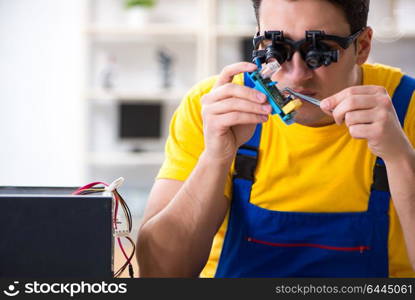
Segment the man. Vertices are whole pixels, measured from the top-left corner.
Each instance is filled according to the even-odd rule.
[[[293,57],[282,62],[282,68],[272,79],[299,92],[322,100],[319,107],[304,101],[295,117],[296,124],[287,126],[276,116],[270,116],[271,109],[262,93],[252,89],[244,73],[256,70],[255,64],[239,63],[226,67],[219,76],[200,83],[188,93],[173,117],[166,147],[166,158],[152,190],[139,234],[137,254],[141,276],[175,277],[206,276],[229,277],[309,277],[313,276],[336,277],[415,277],[415,150],[415,100],[408,106],[414,88],[412,79],[404,83],[401,71],[386,66],[365,64],[371,49],[372,29],[366,26],[369,0],[254,0],[260,37],[271,31],[283,31],[285,39],[279,41]],[[325,50],[339,52],[338,62],[316,67],[305,61],[311,45],[300,42],[312,29],[350,41],[346,46],[330,40],[317,44]],[[274,42],[263,37],[258,49],[266,49]],[[400,108],[398,115],[390,99],[395,94],[394,100]],[[405,118],[405,127],[401,128],[398,116]],[[288,40],[299,46],[290,48]]]

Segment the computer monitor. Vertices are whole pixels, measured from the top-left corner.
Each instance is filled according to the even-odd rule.
[[[7,278],[113,278],[113,242],[112,219],[112,197],[110,193],[86,195],[70,195],[77,188],[65,187],[0,187],[0,205],[1,209],[0,226],[0,277]]]
[[[152,150],[161,148],[162,140],[163,110],[163,105],[161,101],[140,101],[128,102],[120,101],[118,113],[118,135],[120,140],[123,144],[127,144],[131,146],[133,151],[148,150]]]

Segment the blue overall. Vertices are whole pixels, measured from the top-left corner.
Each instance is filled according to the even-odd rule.
[[[273,211],[259,207],[250,203],[250,197],[258,154],[262,126],[258,125],[252,138],[245,144],[239,148],[235,163],[235,172],[233,180],[233,197],[229,217],[229,222],[216,272],[215,277],[379,277],[388,277],[388,257],[389,207],[390,195],[385,166],[381,159],[377,158],[374,170],[374,181],[372,185],[367,212],[312,213]],[[415,89],[415,80],[405,75],[393,96],[393,102],[402,126],[412,94]],[[245,75],[245,85],[252,87],[252,83]]]

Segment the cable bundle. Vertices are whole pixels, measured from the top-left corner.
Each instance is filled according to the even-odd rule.
[[[116,238],[119,246],[126,260],[126,262],[115,272],[114,277],[119,277],[125,270],[128,267],[130,277],[133,278],[134,276],[134,271],[131,262],[135,252],[135,244],[129,236],[131,232],[132,228],[132,219],[130,210],[127,204],[120,194],[118,193],[117,188],[123,183],[124,179],[122,178],[123,177],[119,178],[109,185],[103,182],[95,182],[91,183],[79,188],[71,194],[78,195],[85,195],[89,194],[107,192],[111,192],[115,201],[114,214],[112,221]],[[121,206],[125,216],[127,224],[127,231],[120,230],[118,226],[121,222],[117,219],[119,206]],[[133,249],[128,256],[122,244],[121,237],[126,238],[131,244]]]

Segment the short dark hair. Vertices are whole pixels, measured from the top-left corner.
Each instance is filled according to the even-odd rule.
[[[369,9],[370,0],[326,0],[333,4],[342,9],[350,26],[351,33],[354,33],[367,26],[367,22]],[[258,25],[259,29],[259,11],[262,0],[252,0]]]

